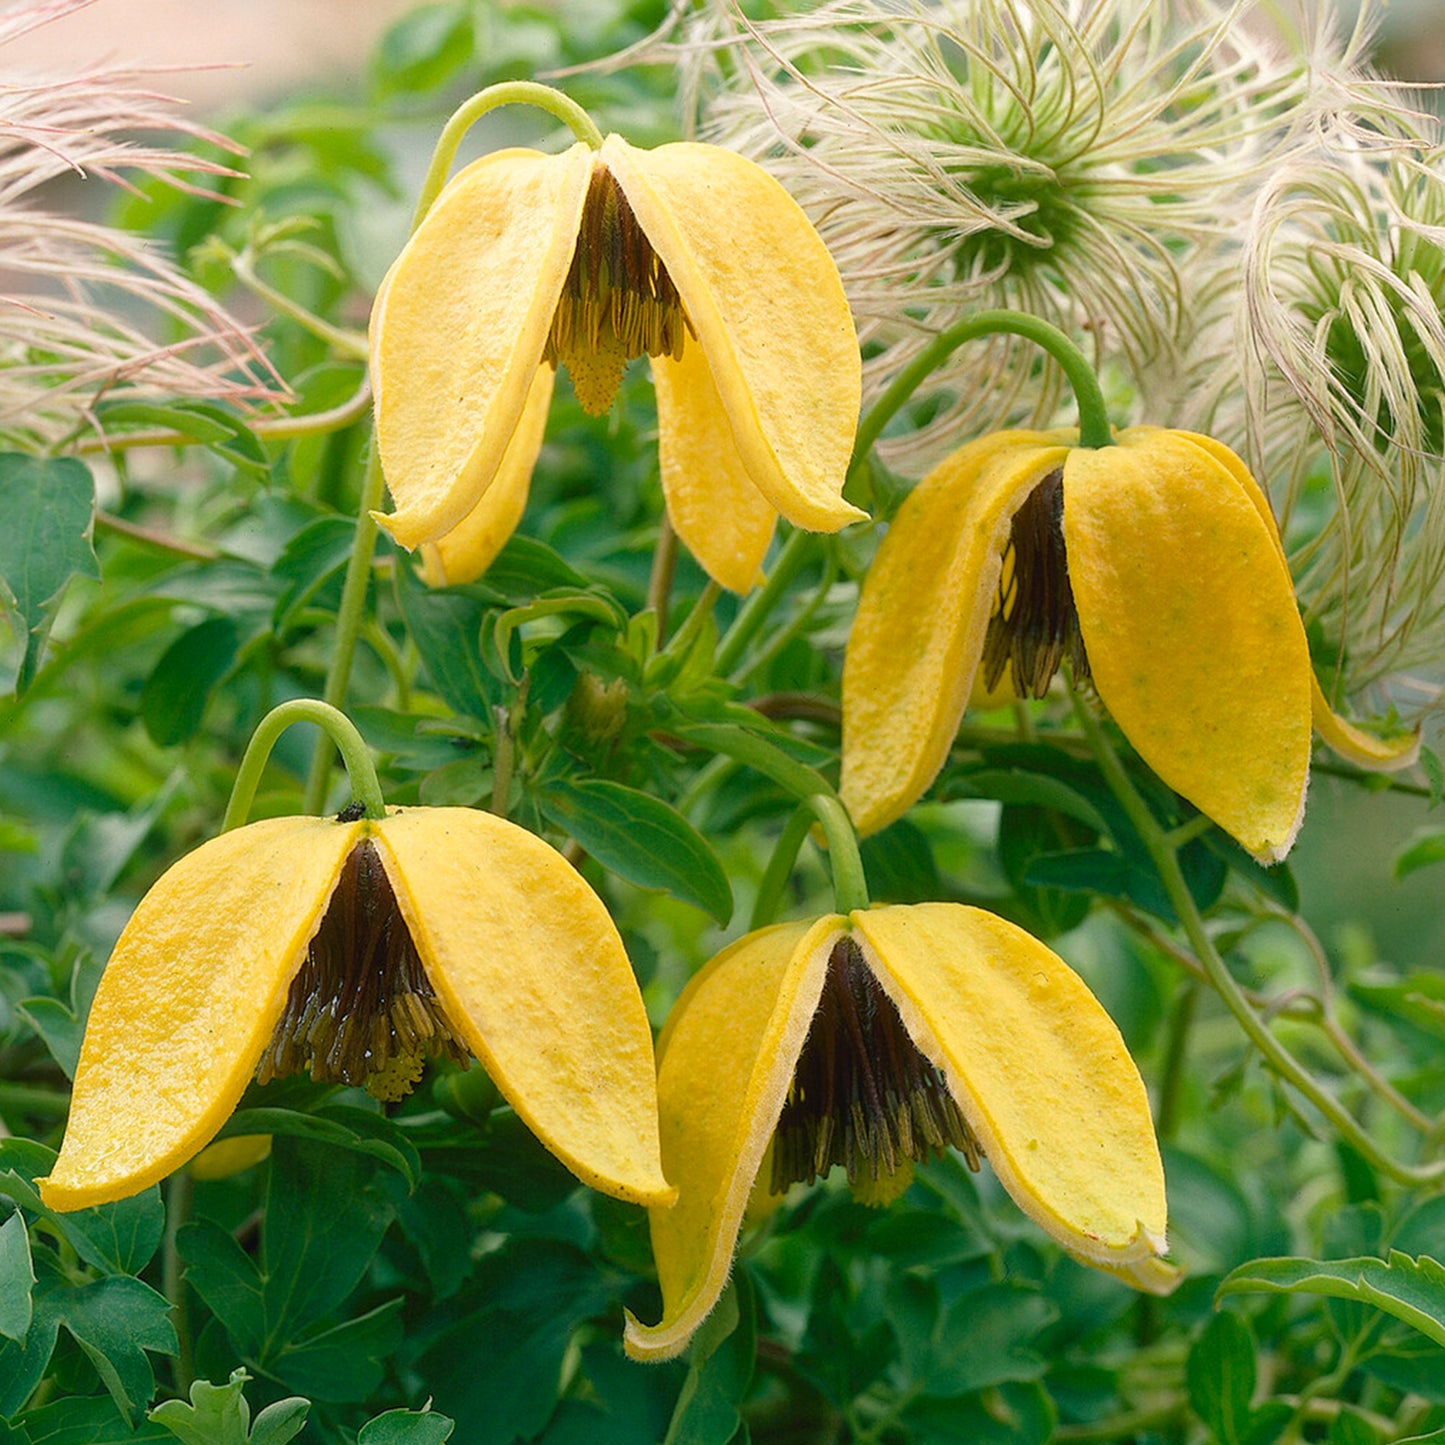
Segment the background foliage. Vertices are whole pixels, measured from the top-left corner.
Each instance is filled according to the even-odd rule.
[[[0,1445],[102,1445],[122,1441],[503,1445],[512,1439],[625,1445],[827,1440],[953,1442],[1313,1440],[1352,1445],[1445,1435],[1445,1199],[1355,1151],[1252,1053],[1181,944],[1151,859],[1067,730],[1019,736],[1008,713],[971,720],[931,799],[863,848],[875,901],[979,901],[1044,936],[1085,975],[1121,1027],[1153,1094],[1170,1189],[1171,1243],[1189,1278],[1169,1300],[1146,1299],[1066,1258],[955,1156],[923,1167],[905,1198],[878,1212],[831,1186],[796,1192],[749,1238],[724,1303],[682,1363],[638,1366],[620,1353],[621,1310],[658,1314],[643,1211],[586,1191],[536,1143],[479,1072],[437,1068],[404,1104],[385,1110],[359,1093],[291,1079],[252,1089],[222,1136],[273,1135],[269,1159],[215,1179],[197,1170],[121,1204],[60,1216],[34,1193],[58,1143],[88,1004],[114,937],[164,865],[215,831],[249,730],[275,702],[319,694],[353,525],[368,420],[279,441],[232,404],[103,402],[108,456],[83,436],[56,454],[0,456],[0,570],[10,628],[0,735]],[[706,742],[705,726],[753,736],[826,773],[836,765],[839,657],[874,531],[821,540],[756,639],[718,666],[735,601],[672,648],[645,598],[661,510],[651,385],[640,368],[607,418],[586,418],[562,382],[523,528],[481,583],[428,592],[403,553],[382,552],[351,697],[393,803],[490,805],[578,854],[621,927],[656,1025],[696,966],[745,926],[772,845],[795,802]],[[664,18],[662,0],[595,0],[559,11],[427,4],[383,37],[363,95],[311,95],[223,125],[250,153],[212,197],[145,182],[118,203],[117,223],[166,242],[201,284],[258,322],[292,413],[340,408],[364,385],[356,331],[405,230],[419,163],[452,103],[489,82],[578,65],[641,40]],[[1298,911],[1329,884],[1257,866],[1214,828],[1184,850],[1185,875],[1238,983],[1308,1067],[1353,1109],[1388,1160],[1438,1154],[1445,1097],[1445,979],[1428,949],[1379,957],[1368,917],[1320,942]],[[648,145],[674,135],[670,72],[660,66],[573,75],[568,90],[608,128]],[[1438,768],[1393,786],[1400,875],[1438,864]],[[298,812],[312,738],[295,729],[278,746],[256,813]],[[806,848],[785,905],[800,915],[826,907],[826,871]],[[539,118],[510,112],[489,119],[471,146],[547,140]],[[684,555],[673,586],[673,636],[704,581]],[[1175,823],[1184,806],[1133,767],[1153,809]],[[127,432],[174,430],[179,445],[126,447]],[[892,481],[880,473],[873,503],[886,514]]]

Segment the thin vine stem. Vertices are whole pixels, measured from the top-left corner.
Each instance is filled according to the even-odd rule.
[[[783,894],[794,867],[802,844],[813,825],[815,816],[811,807],[803,802],[790,816],[772,852],[759,885],[749,923],[749,931],[755,931],[775,922],[781,907]]]
[[[904,369],[860,421],[853,454],[855,467],[883,434],[884,429],[921,384],[958,347],[981,336],[1001,333],[1016,334],[1036,343],[1059,364],[1074,393],[1079,413],[1080,447],[1099,448],[1112,445],[1112,432],[1105,400],[1094,369],[1081,350],[1061,331],[1039,317],[1003,310],[990,310],[977,313],[940,333],[910,365]]]
[[[1307,1099],[1351,1146],[1379,1170],[1403,1184],[1426,1185],[1445,1178],[1445,1160],[1418,1166],[1404,1164],[1383,1152],[1349,1111],[1307,1071],[1261,1020],[1226,967],[1210,935],[1181,871],[1175,847],[1129,778],[1115,750],[1082,698],[1073,695],[1076,716],[1107,784],[1144,843],[1205,976],[1270,1069]]]
[[[223,833],[244,824],[248,815],[261,777],[275,743],[286,728],[297,722],[311,722],[322,730],[322,745],[340,750],[351,782],[353,798],[363,807],[365,818],[378,819],[385,815],[385,805],[371,753],[354,724],[334,706],[312,699],[297,699],[275,706],[258,725],[244,753],[221,827]]]
[[[719,645],[715,667],[718,676],[727,677],[739,663],[746,648],[808,560],[814,541],[814,534],[800,529],[793,532],[781,549],[762,588],[751,594],[745,602]]]
[[[869,908],[869,896],[856,833],[843,804],[834,796],[815,792],[806,801],[823,830],[827,843],[836,910],[846,916],[857,910]]]
[[[384,483],[378,449],[373,435],[364,475],[356,529],[336,619],[336,633],[323,691],[323,701],[336,710],[344,705],[357,641],[361,632],[379,528],[373,514],[383,503]],[[317,814],[324,806],[330,775],[331,752],[324,736],[314,750],[305,791],[305,810]]]

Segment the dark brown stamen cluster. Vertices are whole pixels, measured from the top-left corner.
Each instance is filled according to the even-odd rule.
[[[1007,665],[1012,664],[1013,686],[1019,696],[1043,697],[1067,650],[1076,681],[1088,678],[1089,670],[1068,573],[1063,532],[1063,474],[1057,469],[1037,485],[1013,518],[996,609],[989,622],[983,650],[983,681],[990,691],[997,685]]]
[[[580,403],[590,414],[599,415],[608,410],[627,362],[644,354],[681,359],[686,334],[691,330],[675,286],[636,219],[628,200],[609,171],[599,164],[593,170],[571,266],[557,306],[544,355],[552,365],[567,364]]]
[[[416,1084],[426,1057],[444,1055],[466,1065],[471,1055],[452,1028],[426,974],[374,844],[366,839],[348,856],[326,912],[289,992],[287,1004],[257,1070],[258,1083],[309,1069],[314,1080],[363,1086],[380,1099],[400,1099]]]
[[[853,938],[844,937],[833,947],[819,1004],[774,1136],[771,1192],[782,1193],[793,1183],[823,1177],[835,1163],[845,1167],[850,1185],[866,1176],[874,1182],[893,1174],[908,1161],[922,1161],[952,1145],[963,1152],[971,1169],[977,1169],[981,1150],[936,1067],[925,1059],[908,1035],[895,1005],[880,988]]]

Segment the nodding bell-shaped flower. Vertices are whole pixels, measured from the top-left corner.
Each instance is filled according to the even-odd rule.
[[[512,148],[485,157],[461,171],[444,190],[392,267],[372,311],[371,342],[379,456],[396,511],[377,520],[400,544],[422,548],[426,576],[436,585],[479,577],[518,522],[543,436],[556,366],[566,364],[583,408],[597,415],[608,410],[628,359],[649,355],[657,391],[661,479],[673,527],[712,578],[740,593],[755,584],[779,514],[798,527],[831,532],[864,515],[840,497],[858,415],[862,375],[855,330],[836,265],[799,207],[770,175],[740,155],[706,144],[674,143],[643,151],[613,134],[596,151],[580,142],[559,155]]]
[[[1086,677],[1137,753],[1160,778],[1267,864],[1286,856],[1303,817],[1313,726],[1332,749],[1359,765],[1383,770],[1407,766],[1418,753],[1418,736],[1381,740],[1352,726],[1331,711],[1314,673],[1280,536],[1266,496],[1237,455],[1209,437],[1143,426],[1125,431],[1109,447],[1080,448],[1074,432],[1000,432],[958,450],[920,482],[898,510],[865,580],[844,663],[842,796],[860,833],[877,831],[901,815],[926,791],[947,757],[976,678],[992,690],[1009,671],[1018,694],[1041,697],[1066,654],[1077,678]]]
[[[775,1194],[842,1166],[859,1197],[884,1203],[906,1189],[914,1161],[957,1146],[975,1169],[983,1156],[1021,1209],[1073,1256],[1151,1292],[1168,1292],[1177,1275],[1163,1260],[1166,1220],[1164,1180],[1145,1088],[1116,1027],[1078,976],[1055,954],[1018,927],[981,910],[950,902],[866,909],[758,930],[723,950],[691,981],[672,1012],[659,1045],[659,1097],[663,1166],[679,1193],[674,1208],[649,1210],[652,1240],[664,1302],[662,1321],[649,1327],[629,1315],[625,1347],[635,1359],[665,1359],[683,1350],[724,1289],[745,1208],[756,1181]]]
[[[215,1137],[251,1080],[307,1071],[316,1079],[365,1087],[380,1099],[399,1099],[419,1080],[427,1056],[475,1057],[536,1136],[585,1183],[627,1200],[660,1205],[674,1196],[660,1169],[651,1035],[638,989],[619,937],[600,900],[558,852],[527,831],[488,813],[460,808],[393,809],[383,818],[276,817],[225,832],[175,863],[145,895],[116,945],[95,997],[83,1042],[63,1146],[40,1194],[51,1209],[73,1210],[130,1196],[186,1164]]]

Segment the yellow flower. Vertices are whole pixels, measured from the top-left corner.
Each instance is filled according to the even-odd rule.
[[[1020,1207],[1071,1254],[1152,1291],[1168,1291],[1176,1275],[1163,1261],[1166,1208],[1163,1175],[1145,1090],[1116,1027],[1071,968],[1021,929],[984,911],[950,903],[876,908],[762,929],[723,950],[693,979],[675,1007],[660,1042],[659,1093],[663,1165],[680,1192],[674,1208],[650,1210],[652,1240],[664,1301],[663,1319],[650,1327],[629,1316],[625,1345],[635,1359],[663,1359],[679,1353],[722,1293],[748,1197],[762,1169],[772,1194],[844,1164],[857,1192],[885,1199],[904,1188],[911,1163],[954,1143],[975,1165],[982,1154]]]
[[[313,1077],[368,1087],[381,1098],[398,1098],[417,1081],[428,1054],[476,1055],[513,1108],[551,1151],[588,1184],[628,1200],[659,1204],[673,1197],[659,1164],[651,1036],[639,993],[620,940],[600,900],[556,851],[523,829],[486,813],[457,807],[395,810],[379,821],[289,817],[260,821],[213,838],[170,868],[147,893],[118,941],[94,1000],[76,1074],[70,1115],[58,1161],[40,1191],[49,1207],[68,1211],[129,1196],[184,1165],[216,1135],[252,1079],[310,1069]]]
[[[833,532],[863,514],[840,498],[858,414],[861,382],[856,336],[836,266],[799,207],[767,172],[736,154],[710,145],[679,143],[641,151],[612,134],[596,152],[580,142],[558,156],[515,148],[489,155],[461,171],[443,192],[394,265],[377,299],[371,326],[377,433],[383,471],[397,510],[377,520],[405,547],[423,546],[428,580],[439,584],[478,577],[519,520],[542,437],[556,365],[567,364],[581,404],[596,415],[607,411],[627,360],[648,353],[657,389],[662,483],[673,527],[713,578],[739,593],[753,586],[779,514],[800,527]]]
[[[1103,449],[1080,448],[1071,432],[989,434],[954,453],[919,484],[900,508],[867,576],[844,662],[842,795],[861,833],[876,831],[901,815],[925,792],[946,759],[981,662],[988,689],[1010,668],[1018,692],[1041,697],[1066,652],[1078,677],[1086,675],[1132,746],[1161,779],[1267,863],[1286,856],[1302,819],[1309,770],[1311,722],[1330,747],[1362,766],[1391,769],[1414,761],[1418,738],[1380,740],[1359,731],[1332,712],[1314,675],[1277,526],[1264,493],[1237,456],[1208,436],[1136,427]]]

